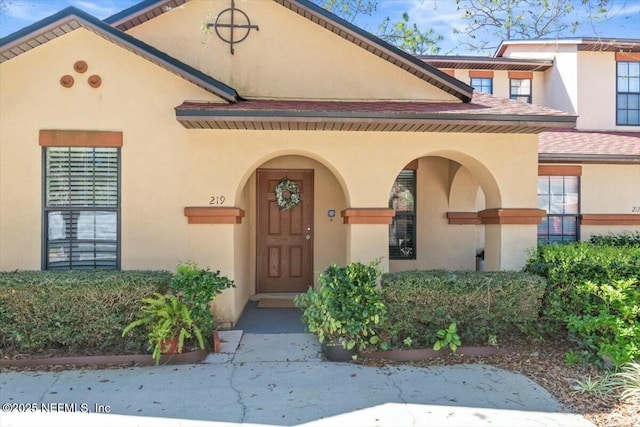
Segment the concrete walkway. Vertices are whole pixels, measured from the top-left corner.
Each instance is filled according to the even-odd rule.
[[[25,411],[0,412],[0,423],[3,427],[28,426],[201,426],[254,425],[359,426],[593,426],[580,416],[562,412],[561,406],[548,392],[523,376],[484,365],[419,368],[406,366],[378,368],[346,363],[322,362],[318,341],[310,334],[244,334],[240,331],[223,332],[223,353],[209,356],[204,364],[184,366],[138,367],[104,370],[80,370],[56,372],[3,372],[0,378],[0,401],[18,406]]]

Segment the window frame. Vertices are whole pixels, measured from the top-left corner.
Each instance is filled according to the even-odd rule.
[[[616,120],[616,126],[640,126],[640,86],[637,92],[621,92],[620,89],[619,81],[621,77],[619,73],[619,65],[623,63],[628,64],[639,64],[637,65],[640,69],[640,61],[626,60],[616,60],[615,64],[616,96],[615,114]],[[639,100],[638,99],[639,104],[638,109],[639,123],[628,123],[628,117],[629,107],[627,106],[624,110],[619,107],[619,95],[624,95],[628,97],[630,95],[634,95],[638,96]],[[623,111],[627,112],[627,122],[623,124],[620,120],[619,111]],[[630,78],[627,65],[627,79]]]
[[[391,241],[389,241],[388,252],[389,259],[394,261],[417,260],[417,184],[418,179],[417,169],[411,168],[405,168],[397,175],[392,186],[395,186],[402,172],[412,172],[413,197],[412,224],[412,233],[413,239],[412,254],[409,256],[392,255],[391,250]],[[395,210],[396,213],[392,219],[391,225],[389,224],[388,232],[389,238],[391,235],[391,228],[396,225],[398,211]],[[389,208],[393,209],[391,197],[389,199]],[[394,245],[399,248],[399,245]]]
[[[510,99],[520,102],[525,102],[519,98],[527,97],[526,103],[532,104],[533,80],[532,78],[523,78],[509,77],[509,93]],[[512,82],[515,80],[524,81],[529,80],[529,94],[527,95],[513,93],[513,86]]]
[[[555,174],[539,173],[538,178],[538,187],[540,178],[547,178],[550,186],[550,178],[563,178],[563,190],[562,197],[565,198],[568,193],[566,193],[566,178],[576,178],[576,192],[578,198],[577,203],[577,213],[550,213],[548,209],[540,207],[539,201],[538,203],[538,208],[546,210],[546,214],[544,217],[548,221],[552,218],[560,218],[563,225],[565,217],[575,218],[576,229],[575,236],[575,240],[565,240],[565,236],[571,236],[564,233],[564,224],[562,227],[562,234],[560,234],[561,242],[551,242],[550,239],[551,234],[541,235],[539,231],[541,223],[538,225],[537,232],[537,244],[542,245],[561,244],[581,241],[581,175],[577,174]],[[538,191],[537,198],[539,199],[541,195]],[[544,239],[540,236],[545,236],[546,242],[542,241]]]
[[[115,270],[121,270],[121,208],[122,193],[121,178],[122,173],[121,154],[121,146],[106,146],[94,145],[80,146],[72,144],[67,146],[59,145],[43,145],[42,144],[41,162],[42,161],[41,172],[42,187],[41,194],[42,211],[41,224],[41,270],[46,271],[62,271],[58,269],[49,268],[49,223],[48,214],[53,211],[72,212],[82,211],[89,212],[109,211],[116,213],[116,255]],[[108,206],[76,206],[72,205],[60,206],[49,206],[47,203],[47,153],[50,148],[89,148],[93,149],[102,148],[112,148],[116,150],[117,168],[116,178],[117,182],[117,196],[116,207]],[[73,268],[72,258],[69,259],[69,269],[64,271],[87,271],[110,270],[112,268]],[[70,239],[71,244],[79,239]],[[99,242],[97,239],[93,242]]]
[[[491,77],[470,77],[470,84],[473,88],[479,92],[490,94],[493,94],[493,78]],[[486,92],[474,86],[473,81],[475,80],[488,81],[490,90],[489,92]],[[479,86],[482,87],[482,85]]]

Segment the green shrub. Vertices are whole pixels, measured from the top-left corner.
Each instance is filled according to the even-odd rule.
[[[490,335],[497,335],[510,329],[520,327],[537,320],[545,285],[544,279],[530,274],[515,272],[454,272],[435,270],[432,271],[409,271],[385,274],[382,277],[382,286],[383,298],[387,307],[390,319],[389,332],[394,343],[399,344],[409,337],[415,344],[429,347],[433,346],[439,330],[448,328],[451,323],[456,323],[459,336],[466,344],[485,344]]]
[[[379,330],[386,322],[387,312],[380,293],[376,286],[376,281],[380,274],[377,260],[368,265],[360,263],[351,263],[344,267],[333,265],[327,268],[319,277],[319,289],[310,288],[306,293],[295,296],[295,305],[303,309],[302,320],[307,326],[310,332],[316,335],[321,343],[335,339],[339,339],[342,345],[348,349],[364,350],[367,346],[377,344],[379,340],[378,334]]]
[[[640,231],[630,232],[626,232],[618,234],[596,234],[592,235],[589,241],[591,244],[599,246],[611,246],[618,247],[625,246],[640,247]]]
[[[80,354],[103,353],[140,353],[140,345],[146,341],[146,334],[142,330],[125,338],[121,336],[123,328],[134,319],[142,304],[142,299],[167,290],[171,276],[170,272],[147,272],[137,271],[115,272],[25,272],[0,273],[0,351],[3,356],[21,353],[37,354],[59,349]]]
[[[638,323],[640,319],[640,248],[629,245],[613,246],[602,246],[589,243],[576,243],[563,245],[539,246],[528,261],[525,270],[539,274],[549,280],[542,311],[545,319],[566,326],[577,340],[580,347],[599,359],[591,359],[608,362],[617,365],[637,359],[640,354],[639,344],[640,334]]]
[[[640,285],[635,279],[613,281],[609,284],[597,284],[590,282],[583,283],[576,285],[572,293],[572,299],[585,302],[581,305],[582,313],[578,315],[574,314],[568,316],[567,325],[569,331],[580,338],[582,344],[602,359],[616,366],[631,362],[640,356],[640,327],[636,324],[640,318]]]
[[[177,266],[176,273],[172,276],[170,286],[171,292],[182,300],[187,306],[191,312],[192,319],[199,328],[205,338],[208,339],[215,327],[214,322],[214,318],[209,305],[224,289],[235,287],[233,281],[224,276],[220,276],[220,271],[212,271],[198,267],[195,263],[185,263]]]

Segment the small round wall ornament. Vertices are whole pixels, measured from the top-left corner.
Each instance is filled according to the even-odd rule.
[[[300,190],[297,184],[289,179],[285,178],[276,185],[275,188],[276,201],[277,205],[280,210],[290,210],[296,207],[300,203],[301,199],[300,194]]]

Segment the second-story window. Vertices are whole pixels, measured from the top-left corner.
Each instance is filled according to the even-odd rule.
[[[473,77],[469,80],[471,85],[477,91],[489,94],[493,93],[493,78]]]
[[[510,81],[510,99],[528,103],[532,103],[532,79],[512,78]]]
[[[640,125],[640,62],[622,61],[617,62],[617,99],[616,122],[619,125]]]

